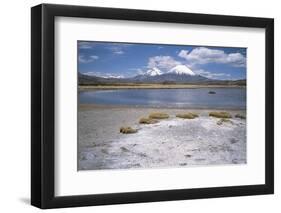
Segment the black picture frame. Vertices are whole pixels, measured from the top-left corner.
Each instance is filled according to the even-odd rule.
[[[185,13],[157,11],[106,8],[98,7],[74,6],[46,4],[42,4],[31,8],[31,125],[31,204],[42,209],[51,208],[69,207],[114,204],[164,201],[175,200],[237,196],[268,194],[274,193],[274,20],[269,18],[262,18],[216,15]],[[63,196],[57,197],[54,195],[55,183],[54,157],[55,145],[55,108],[54,61],[55,57],[54,36],[54,21],[57,16],[68,17],[93,18],[123,20],[154,22],[191,24],[244,27],[257,28],[264,28],[266,33],[265,64],[266,105],[265,166],[265,184],[257,185],[235,186],[231,186],[208,188],[184,189],[122,193]]]

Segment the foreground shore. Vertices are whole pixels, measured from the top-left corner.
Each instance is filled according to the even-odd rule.
[[[231,121],[218,125],[219,118],[209,117],[209,112],[217,110],[207,109],[165,109],[125,107],[99,107],[95,105],[83,105],[79,107],[78,118],[78,170],[115,169],[142,168],[148,168],[181,167],[193,165],[206,165],[239,164],[246,163],[246,120],[234,117],[235,114],[246,114],[246,110],[227,110],[233,117]],[[150,112],[160,111],[168,114],[169,118],[154,124],[139,124],[138,122],[141,117],[147,117]],[[184,119],[178,118],[174,115],[185,112],[191,112],[198,113],[200,117],[193,119]],[[118,131],[123,126],[130,126],[138,131],[133,134],[123,134]]]

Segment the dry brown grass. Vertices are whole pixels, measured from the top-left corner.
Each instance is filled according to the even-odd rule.
[[[158,120],[150,118],[140,118],[139,123],[142,124],[154,124],[160,121],[158,121]]]
[[[155,113],[151,113],[149,116],[149,118],[154,119],[165,119],[169,118],[169,115],[165,113],[159,112],[153,112]]]
[[[137,132],[137,130],[132,128],[133,127],[121,127],[120,129],[120,133],[127,134],[132,134]]]
[[[230,120],[226,118],[221,118],[217,123],[217,125],[222,125],[224,123],[228,123],[232,124],[234,123]]]
[[[246,119],[246,116],[245,116],[241,114],[237,114],[236,113],[235,118]]]
[[[119,148],[124,152],[129,152],[129,148],[128,150],[127,148],[122,146],[122,147]]]
[[[199,115],[195,113],[189,112],[187,113],[177,114],[176,117],[186,119],[194,119],[198,117]]]
[[[210,116],[218,118],[232,118],[231,114],[227,112],[210,112],[209,115]]]

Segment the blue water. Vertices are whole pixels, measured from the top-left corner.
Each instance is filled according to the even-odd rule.
[[[109,90],[88,90],[79,92],[79,103],[84,104],[101,104],[137,106],[161,107],[182,108],[186,107],[189,108],[204,108],[241,109],[246,109],[246,88],[199,88],[197,89],[131,89]],[[217,94],[209,94],[208,95],[209,91],[215,91]]]

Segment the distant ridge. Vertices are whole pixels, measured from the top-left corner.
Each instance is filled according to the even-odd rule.
[[[105,85],[136,84],[187,84],[210,85],[229,85],[246,86],[246,79],[236,80],[220,80],[210,79],[200,75],[193,75],[195,76],[184,74],[166,73],[164,74],[151,76],[147,75],[138,75],[134,77],[130,78],[107,78],[95,76],[91,76],[79,73],[78,74],[78,81],[79,85]]]

